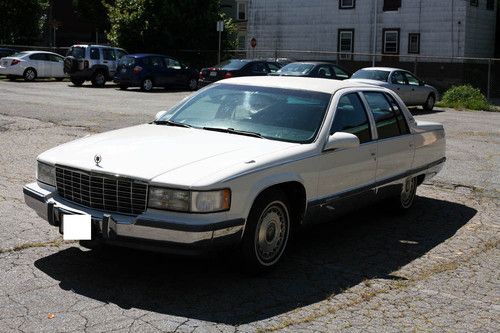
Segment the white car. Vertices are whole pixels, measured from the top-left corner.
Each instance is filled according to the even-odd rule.
[[[185,99],[168,112],[160,112],[154,122],[86,137],[51,149],[38,156],[37,181],[24,186],[25,202],[51,224],[65,230],[65,216],[73,214],[88,216],[92,221],[92,237],[111,244],[187,252],[204,252],[209,248],[227,245],[238,246],[247,268],[259,271],[274,266],[282,256],[291,232],[309,223],[329,221],[357,198],[389,198],[400,209],[409,209],[413,202],[417,186],[440,171],[445,161],[445,134],[441,124],[426,122],[416,122],[395,92],[374,86],[342,81],[311,78],[267,77],[241,77],[217,82]]]
[[[432,111],[439,96],[437,89],[427,84],[418,78],[413,74],[405,70],[397,68],[381,67],[368,67],[356,71],[351,77],[350,81],[371,84],[394,90],[407,106],[421,106],[426,111]]]
[[[22,77],[27,81],[32,81],[38,78],[55,78],[59,80],[65,79],[66,75],[64,72],[64,58],[56,53],[41,51],[23,51],[8,57],[0,58],[0,75],[5,75],[10,79],[15,79],[18,77]]]

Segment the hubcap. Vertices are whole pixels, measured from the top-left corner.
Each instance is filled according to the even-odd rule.
[[[415,178],[411,178],[406,180],[403,186],[401,194],[401,204],[403,208],[408,208],[412,203],[414,199],[416,187],[416,180]]]
[[[144,79],[143,86],[144,90],[147,90],[148,91],[152,89],[153,85],[152,81],[150,79],[146,79],[145,81]]]
[[[26,73],[26,75],[29,80],[33,80],[35,75],[34,71],[32,70],[28,70]]]
[[[101,74],[97,74],[96,78],[96,82],[98,85],[102,85],[104,81],[104,76]]]
[[[270,265],[277,261],[283,252],[288,237],[289,227],[289,220],[288,213],[284,205],[280,202],[273,202],[266,207],[259,219],[256,231],[256,252],[258,257],[262,264],[266,265]]]
[[[191,79],[189,84],[189,88],[192,90],[196,89],[197,85],[197,80],[193,79]]]

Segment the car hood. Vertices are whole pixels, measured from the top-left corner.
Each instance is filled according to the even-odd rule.
[[[240,135],[208,131],[199,129],[146,124],[113,131],[87,137],[56,147],[41,154],[37,159],[47,163],[81,169],[86,171],[106,173],[154,182],[155,178],[161,181],[169,179],[169,182],[181,182],[177,185],[191,186],[198,180],[226,169],[235,165],[240,165],[235,169],[241,169],[241,165],[259,157],[301,145]],[[96,166],[95,158],[98,154],[102,161]],[[176,171],[175,179],[165,176]]]

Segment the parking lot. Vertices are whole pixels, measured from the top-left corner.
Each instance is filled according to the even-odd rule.
[[[248,277],[235,270],[232,256],[223,254],[204,258],[187,258],[123,249],[87,250],[72,242],[63,243],[56,227],[51,227],[23,203],[22,185],[35,179],[35,157],[48,148],[91,134],[151,121],[158,111],[168,109],[190,93],[184,91],[158,90],[145,94],[136,89],[122,91],[112,84],[98,90],[89,86],[75,87],[65,81],[12,82],[0,79],[0,331],[91,332],[127,331],[196,332],[335,332],[415,332],[438,331],[463,332],[496,332],[500,326],[500,216],[498,207],[500,186],[500,113],[458,111],[438,108],[429,113],[413,108],[416,118],[444,123],[447,135],[447,162],[443,171],[429,183],[418,188],[419,198],[411,212],[401,216],[377,207],[350,214],[341,220],[313,228],[296,238],[280,266],[266,276]]]

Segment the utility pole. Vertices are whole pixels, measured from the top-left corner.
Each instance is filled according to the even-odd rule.
[[[224,28],[224,21],[222,20],[218,20],[220,21],[217,21],[218,41],[218,64],[220,64],[221,60],[221,35]]]
[[[372,67],[375,67],[376,55],[375,57],[376,52],[377,36],[377,32],[378,24],[377,19],[378,21],[378,0],[375,0],[374,5],[375,6],[374,11],[374,16],[373,31],[372,60]]]

